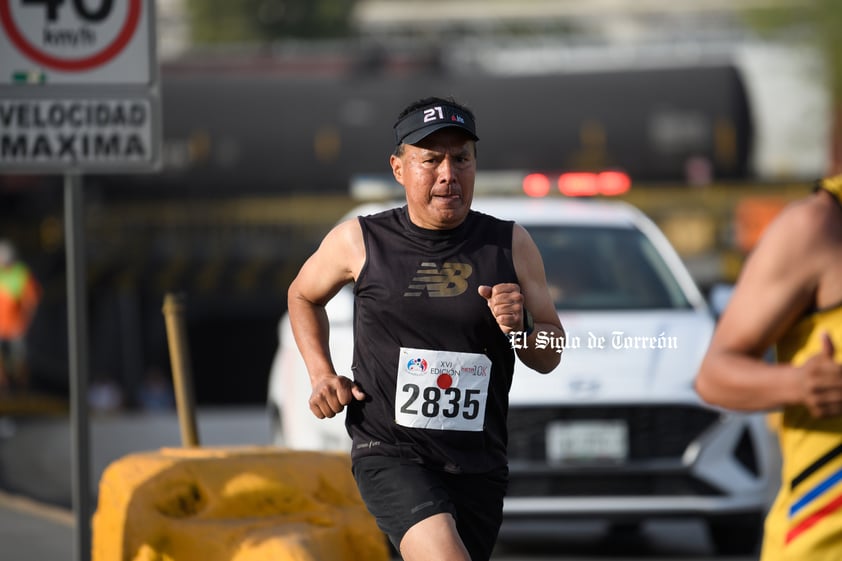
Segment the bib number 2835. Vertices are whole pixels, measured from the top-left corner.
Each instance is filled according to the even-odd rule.
[[[483,428],[491,366],[490,360],[483,354],[428,350],[424,349],[402,348],[397,373],[397,392],[395,398],[395,417],[398,424],[406,427],[445,430],[479,431]]]
[[[473,389],[467,389],[463,392],[460,388],[450,387],[443,389],[436,387],[423,387],[423,398],[421,386],[409,383],[404,385],[402,389],[405,400],[400,409],[401,413],[412,415],[421,415],[428,418],[436,417],[440,414],[451,419],[459,416],[469,420],[477,418],[479,411],[479,402],[478,397],[481,390]]]

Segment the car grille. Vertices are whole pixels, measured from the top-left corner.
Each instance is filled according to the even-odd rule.
[[[610,474],[580,473],[538,474],[513,470],[510,477],[507,495],[511,497],[586,497],[673,496],[713,496],[722,495],[721,491],[688,474]]]
[[[508,419],[509,434],[508,451],[510,460],[546,461],[546,425],[553,421],[603,420],[624,420],[628,427],[630,461],[655,459],[680,458],[690,443],[719,419],[719,413],[699,407],[678,405],[655,406],[581,407],[510,407]]]
[[[722,494],[719,490],[693,477],[680,460],[688,446],[720,418],[717,412],[699,407],[680,405],[659,405],[655,406],[580,407],[512,407],[509,413],[509,450],[510,471],[509,496],[679,496],[683,495],[708,496]],[[590,463],[555,464],[548,462],[546,455],[546,426],[553,421],[581,421],[585,420],[622,420],[628,427],[628,457],[622,464]]]

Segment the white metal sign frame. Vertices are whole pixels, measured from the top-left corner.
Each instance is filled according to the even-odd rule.
[[[156,45],[154,0],[0,0],[0,173],[127,173],[156,171],[160,168],[161,109]]]

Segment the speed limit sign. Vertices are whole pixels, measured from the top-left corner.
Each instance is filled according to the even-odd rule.
[[[156,170],[160,164],[161,117],[154,29],[155,0],[0,0],[0,171],[39,172],[70,170],[81,172],[143,172]]]
[[[151,35],[150,0],[0,0],[0,84],[40,83],[53,84],[148,84],[152,81],[154,39]]]

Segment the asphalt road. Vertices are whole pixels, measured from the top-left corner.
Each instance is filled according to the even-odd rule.
[[[61,416],[0,419],[0,557],[5,561],[20,561],[48,559],[52,561],[72,561],[73,557],[74,518],[71,510],[70,433],[67,419]],[[569,523],[554,530],[553,538],[499,544],[493,558],[497,561],[639,561],[645,559],[684,561],[706,561],[714,559],[732,561],[755,561],[756,557],[715,557],[702,524],[695,521],[678,520],[646,523],[636,532],[612,532],[603,525],[591,523]],[[91,417],[91,477],[95,487],[104,469],[113,461],[133,452],[180,446],[178,419],[174,413],[98,415]],[[198,411],[197,420],[200,444],[211,446],[266,445],[271,442],[269,423],[264,410],[258,407],[249,409]]]

